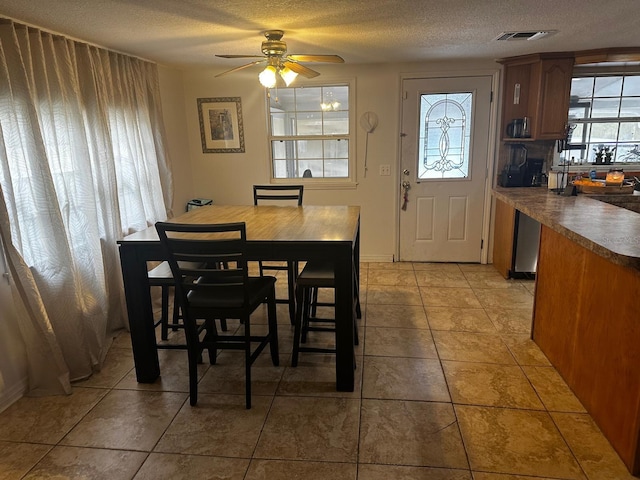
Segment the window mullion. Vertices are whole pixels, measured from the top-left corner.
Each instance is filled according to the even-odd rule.
[[[353,174],[353,145],[351,141],[353,123],[349,110],[350,84],[292,87],[278,89],[278,96],[267,96],[270,121],[268,138],[272,165],[273,179],[292,179],[301,177],[306,170],[310,170],[314,178],[351,179]]]
[[[582,149],[581,159],[589,164],[595,161],[595,153],[603,148],[614,149],[614,162],[620,162],[624,164],[640,162],[640,153],[637,146],[640,142],[640,95],[638,95],[639,71],[589,70],[575,73],[571,94],[572,102],[570,107],[572,115],[568,120],[570,124],[577,126],[582,138],[575,137],[571,145],[561,161],[565,160],[578,148]],[[589,81],[591,88],[584,88]]]

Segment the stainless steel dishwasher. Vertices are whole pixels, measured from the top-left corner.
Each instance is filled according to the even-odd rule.
[[[540,223],[520,211],[516,211],[515,234],[513,264],[512,273],[514,277],[524,277],[535,274],[537,266],[538,253],[540,236]]]

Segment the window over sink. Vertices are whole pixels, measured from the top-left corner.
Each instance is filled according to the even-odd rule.
[[[640,164],[640,65],[627,65],[600,67],[576,67],[572,80],[568,123],[569,127],[569,135],[566,148],[561,157],[561,161],[584,164]]]

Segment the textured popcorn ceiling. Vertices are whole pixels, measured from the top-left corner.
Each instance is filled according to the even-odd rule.
[[[247,62],[243,60],[218,59],[215,54],[261,54],[262,32],[267,29],[283,29],[289,53],[320,54],[339,54],[349,63],[403,62],[443,59],[497,58],[544,51],[567,51],[609,47],[640,46],[640,0],[282,0],[276,1],[238,0],[0,0],[0,15],[164,64],[182,67],[209,66],[230,68]],[[503,31],[558,30],[555,34],[536,41],[493,41]]]

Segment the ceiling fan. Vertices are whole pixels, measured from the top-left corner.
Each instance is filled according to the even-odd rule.
[[[282,39],[285,31],[279,30],[268,30],[263,33],[267,40],[262,42],[261,48],[263,55],[215,55],[222,58],[261,58],[261,59],[239,66],[216,75],[217,78],[255,65],[266,64],[265,68],[259,75],[260,84],[268,88],[276,87],[277,79],[276,74],[279,74],[287,86],[299,75],[308,78],[314,78],[320,73],[304,65],[299,62],[344,63],[344,59],[337,55],[318,55],[296,54],[287,54],[287,45]]]

